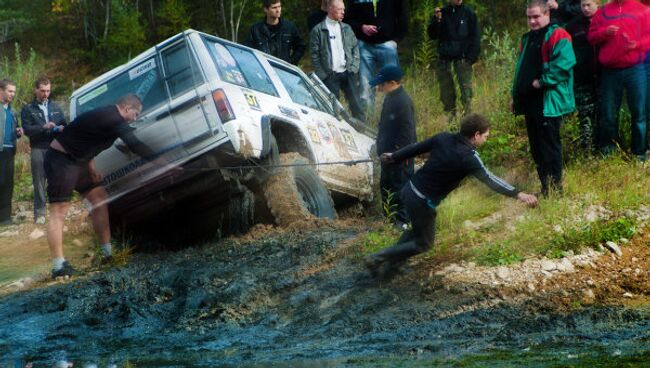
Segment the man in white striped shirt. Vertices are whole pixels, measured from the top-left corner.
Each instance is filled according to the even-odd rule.
[[[329,0],[328,5],[328,13],[326,18],[312,29],[310,33],[310,52],[312,64],[317,75],[334,95],[338,98],[341,90],[343,90],[353,116],[358,119],[364,121],[365,114],[362,108],[359,93],[359,73],[360,59],[357,39],[351,27],[342,21],[345,13],[345,6],[343,0]]]

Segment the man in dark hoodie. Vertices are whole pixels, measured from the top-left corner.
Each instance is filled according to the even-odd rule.
[[[262,0],[265,17],[263,21],[256,23],[251,27],[250,33],[245,43],[246,45],[264,52],[296,65],[305,53],[306,46],[295,25],[291,22],[281,18],[281,0]]]
[[[597,52],[597,47],[589,43],[587,37],[592,18],[598,9],[599,0],[581,0],[582,14],[568,23],[566,29],[572,38],[572,43],[576,59],[576,65],[574,69],[574,90],[580,130],[579,142],[582,149],[588,154],[592,153],[594,146],[594,130],[597,125],[598,90],[599,70]]]
[[[397,45],[406,35],[408,29],[407,0],[350,0],[348,6],[344,21],[351,26],[359,42],[359,48],[361,60],[360,70],[361,86],[361,99],[365,109],[371,109],[374,103],[374,91],[369,84],[378,69],[386,65],[399,65],[399,60],[397,52]]]
[[[476,15],[473,10],[463,4],[463,0],[450,0],[449,5],[441,9],[437,7],[428,27],[428,34],[432,40],[439,39],[438,48],[439,57],[437,67],[437,75],[439,79],[440,95],[446,113],[456,114],[456,96],[454,82],[452,74],[452,65],[459,84],[461,100],[466,114],[471,110],[470,102],[472,95],[472,66],[478,59],[480,51],[480,30]]]
[[[581,0],[547,0],[547,3],[550,9],[551,23],[553,24],[557,24],[563,27],[574,18],[582,14],[581,9]]]
[[[369,256],[364,259],[365,264],[373,275],[378,275],[382,271],[390,272],[398,268],[411,257],[429,250],[434,241],[435,229],[436,209],[445,198],[462,183],[467,176],[474,176],[497,193],[517,199],[530,207],[535,207],[538,202],[535,196],[519,191],[513,186],[489,172],[475,150],[485,143],[489,135],[490,124],[482,115],[470,114],[462,119],[459,133],[454,134],[447,132],[440,133],[424,141],[409,145],[394,152],[386,152],[381,155],[382,162],[399,162],[429,152],[429,157],[423,166],[401,190],[401,199],[410,217],[412,229],[405,231],[396,244]]]
[[[379,91],[386,94],[383,104],[378,129],[376,149],[379,156],[387,152],[393,152],[410,144],[416,142],[415,116],[413,102],[402,86],[401,81],[403,74],[402,70],[396,65],[387,65],[381,69],[375,79],[370,82],[370,86],[376,86]],[[408,223],[408,217],[401,203],[399,193],[404,185],[408,182],[414,171],[414,162],[411,158],[400,162],[381,162],[380,187],[384,206],[390,206],[390,212],[395,214],[393,220],[398,228],[402,228],[404,224]]]

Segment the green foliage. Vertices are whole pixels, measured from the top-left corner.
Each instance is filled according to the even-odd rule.
[[[145,28],[140,19],[140,14],[138,10],[130,7],[118,0],[113,0],[113,14],[112,21],[109,27],[110,31],[105,39],[100,44],[101,49],[106,56],[109,63],[114,66],[124,63],[146,49],[146,43]]]
[[[5,55],[0,66],[0,78],[6,77],[12,79],[16,84],[17,93],[12,106],[14,111],[19,112],[23,105],[30,102],[33,98],[33,83],[38,75],[43,73],[43,66],[41,61],[34,50],[30,49],[26,59],[25,59],[20,44],[14,43],[14,54],[12,59]]]
[[[366,234],[360,239],[359,243],[361,247],[362,254],[366,254],[373,253],[390,246],[397,241],[399,237],[399,233],[390,225],[386,225],[378,230],[370,232]]]
[[[523,256],[516,251],[507,246],[500,244],[490,244],[485,247],[479,248],[477,251],[476,260],[478,264],[487,266],[506,265],[523,261]]]
[[[636,230],[634,221],[626,217],[621,217],[614,220],[608,221],[599,221],[591,223],[579,224],[556,236],[550,243],[555,247],[549,250],[550,255],[557,255],[557,251],[574,250],[578,250],[583,247],[593,247],[602,242],[613,241],[617,242],[622,238],[630,238],[634,236]]]
[[[166,38],[181,32],[190,27],[190,18],[186,4],[181,0],[164,0],[156,14],[159,19],[159,23],[157,29],[157,33],[160,38]]]
[[[391,223],[395,220],[397,209],[397,205],[395,197],[396,193],[390,191],[386,191],[386,199],[382,202],[382,206],[383,212],[388,222]]]

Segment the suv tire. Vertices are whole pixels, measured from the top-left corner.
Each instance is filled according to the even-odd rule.
[[[306,165],[310,162],[298,153],[284,153],[279,156],[280,167],[271,175],[263,186],[263,190],[267,205],[274,219],[275,223],[281,226],[286,226],[294,222],[312,217],[335,219],[336,215],[334,204],[329,192],[324,185],[312,166]]]

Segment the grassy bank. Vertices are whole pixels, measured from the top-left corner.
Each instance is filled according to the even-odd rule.
[[[629,114],[623,110],[620,127],[622,139],[621,152],[606,158],[586,156],[576,148],[578,128],[575,114],[567,117],[563,127],[563,143],[565,158],[564,194],[551,196],[541,201],[539,209],[528,210],[522,204],[495,194],[473,178],[446,199],[439,208],[435,246],[428,256],[444,259],[472,259],[484,264],[505,264],[519,261],[530,255],[544,255],[555,257],[584,246],[594,246],[607,240],[615,241],[633,236],[637,225],[645,221],[643,204],[649,203],[650,195],[647,189],[650,184],[649,167],[629,158],[625,152],[629,146]],[[496,34],[487,29],[483,38],[484,51],[480,62],[475,65],[473,110],[488,117],[492,124],[490,140],[479,151],[483,159],[493,171],[523,190],[534,193],[540,190],[539,183],[529,151],[523,117],[515,117],[509,112],[510,93],[518,42],[517,37],[507,33]],[[420,61],[407,68],[405,87],[412,97],[416,108],[418,140],[422,140],[444,130],[457,130],[458,121],[443,114],[435,72],[431,67],[436,62],[423,45],[414,59]],[[388,225],[382,230],[370,233],[361,242],[367,253],[391,244],[399,237]]]

